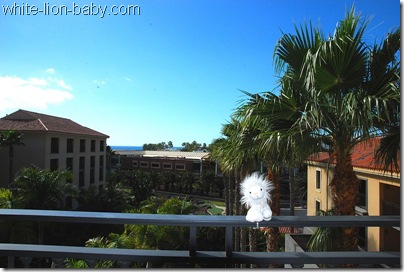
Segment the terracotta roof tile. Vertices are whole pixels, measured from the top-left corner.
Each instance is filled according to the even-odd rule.
[[[19,110],[0,119],[0,130],[10,130],[29,131],[58,132],[76,134],[98,136],[105,137],[109,137],[109,136],[99,132],[83,126],[69,119],[33,112],[23,110]]]
[[[352,165],[355,167],[376,170],[381,170],[384,168],[379,164],[377,164],[374,155],[377,148],[380,142],[380,138],[379,137],[368,140],[370,141],[358,143],[352,150]],[[310,156],[309,161],[313,161],[317,162],[328,163],[329,158],[329,154],[326,152],[320,152]],[[330,163],[335,165],[336,161],[334,157],[330,162]]]

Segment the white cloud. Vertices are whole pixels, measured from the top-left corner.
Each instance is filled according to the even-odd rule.
[[[43,86],[47,86],[48,84],[48,82],[46,80],[37,78],[30,78],[26,81],[22,80],[24,79],[19,79],[19,83],[20,81],[22,85],[26,85]]]
[[[106,83],[106,81],[104,80],[93,80],[92,83],[98,86],[103,85],[107,84]]]
[[[69,85],[68,85],[63,81],[65,80],[57,80],[57,85],[67,90],[71,91],[73,88]]]
[[[49,104],[58,104],[74,98],[72,94],[65,90],[72,90],[72,87],[66,84],[61,80],[56,81],[39,78],[33,78],[25,79],[13,76],[0,76],[0,111],[17,108],[29,108],[46,109]]]
[[[48,68],[46,71],[47,73],[52,75],[55,74],[56,70],[52,68]]]

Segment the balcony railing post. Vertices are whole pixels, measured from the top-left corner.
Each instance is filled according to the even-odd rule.
[[[231,264],[232,264],[229,259],[232,257],[233,253],[233,227],[229,226],[228,226],[226,227],[225,228],[225,251],[227,262],[226,261],[226,266],[227,268],[231,268]]]
[[[225,227],[225,249],[227,259],[232,257],[233,249],[233,227],[229,226],[230,227]]]
[[[196,228],[198,227],[194,226],[190,226],[190,230],[189,247],[189,254],[192,258],[193,257],[196,255],[196,230],[197,232]]]

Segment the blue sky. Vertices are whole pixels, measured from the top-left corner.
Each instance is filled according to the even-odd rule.
[[[369,43],[380,42],[390,30],[400,26],[400,2],[396,0],[282,0],[248,1],[226,0],[213,1],[205,0],[191,0],[71,1],[58,0],[40,1],[19,1],[1,0],[0,17],[0,118],[19,109],[28,110],[67,118],[109,135],[108,145],[135,145],[172,141],[175,146],[194,141],[210,144],[214,139],[220,137],[222,125],[228,122],[233,111],[244,97],[240,89],[253,93],[275,89],[277,77],[274,71],[273,58],[274,46],[283,33],[294,32],[293,24],[311,20],[315,26],[320,26],[326,34],[332,34],[337,22],[344,18],[345,11],[355,2],[356,10],[363,15],[373,16],[364,39]],[[93,16],[87,6],[101,5],[106,11],[103,17],[100,11],[93,8]],[[5,14],[6,5],[15,6],[16,15]],[[67,10],[72,10],[67,14],[61,14]]]

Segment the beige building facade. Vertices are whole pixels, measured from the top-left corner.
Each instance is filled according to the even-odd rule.
[[[87,188],[92,184],[99,187],[104,185],[106,177],[106,141],[108,136],[104,134],[80,125],[74,122],[69,119],[37,113],[23,110],[19,110],[0,119],[0,131],[11,130],[19,131],[23,135],[21,139],[23,146],[19,145],[14,146],[14,156],[13,163],[14,175],[18,175],[18,172],[22,169],[33,165],[42,169],[59,170],[70,170],[73,175],[71,182],[78,188]],[[0,186],[4,187],[8,185],[9,161],[8,150],[7,146],[0,149]]]
[[[375,164],[374,157],[374,151],[378,143],[378,139],[376,139],[366,144],[360,144],[355,147],[352,154],[352,160],[355,174],[360,182],[358,199],[356,209],[357,216],[400,215],[400,171],[386,172],[382,171],[380,167]],[[329,185],[333,175],[334,165],[332,162],[328,165],[328,155],[321,153],[319,157],[313,158],[307,162],[308,166],[307,201],[307,215],[311,216],[315,216],[319,210],[328,210],[332,208],[332,199],[331,190]],[[359,243],[362,248],[369,251],[400,251],[400,228],[388,227],[369,227],[359,229]]]

